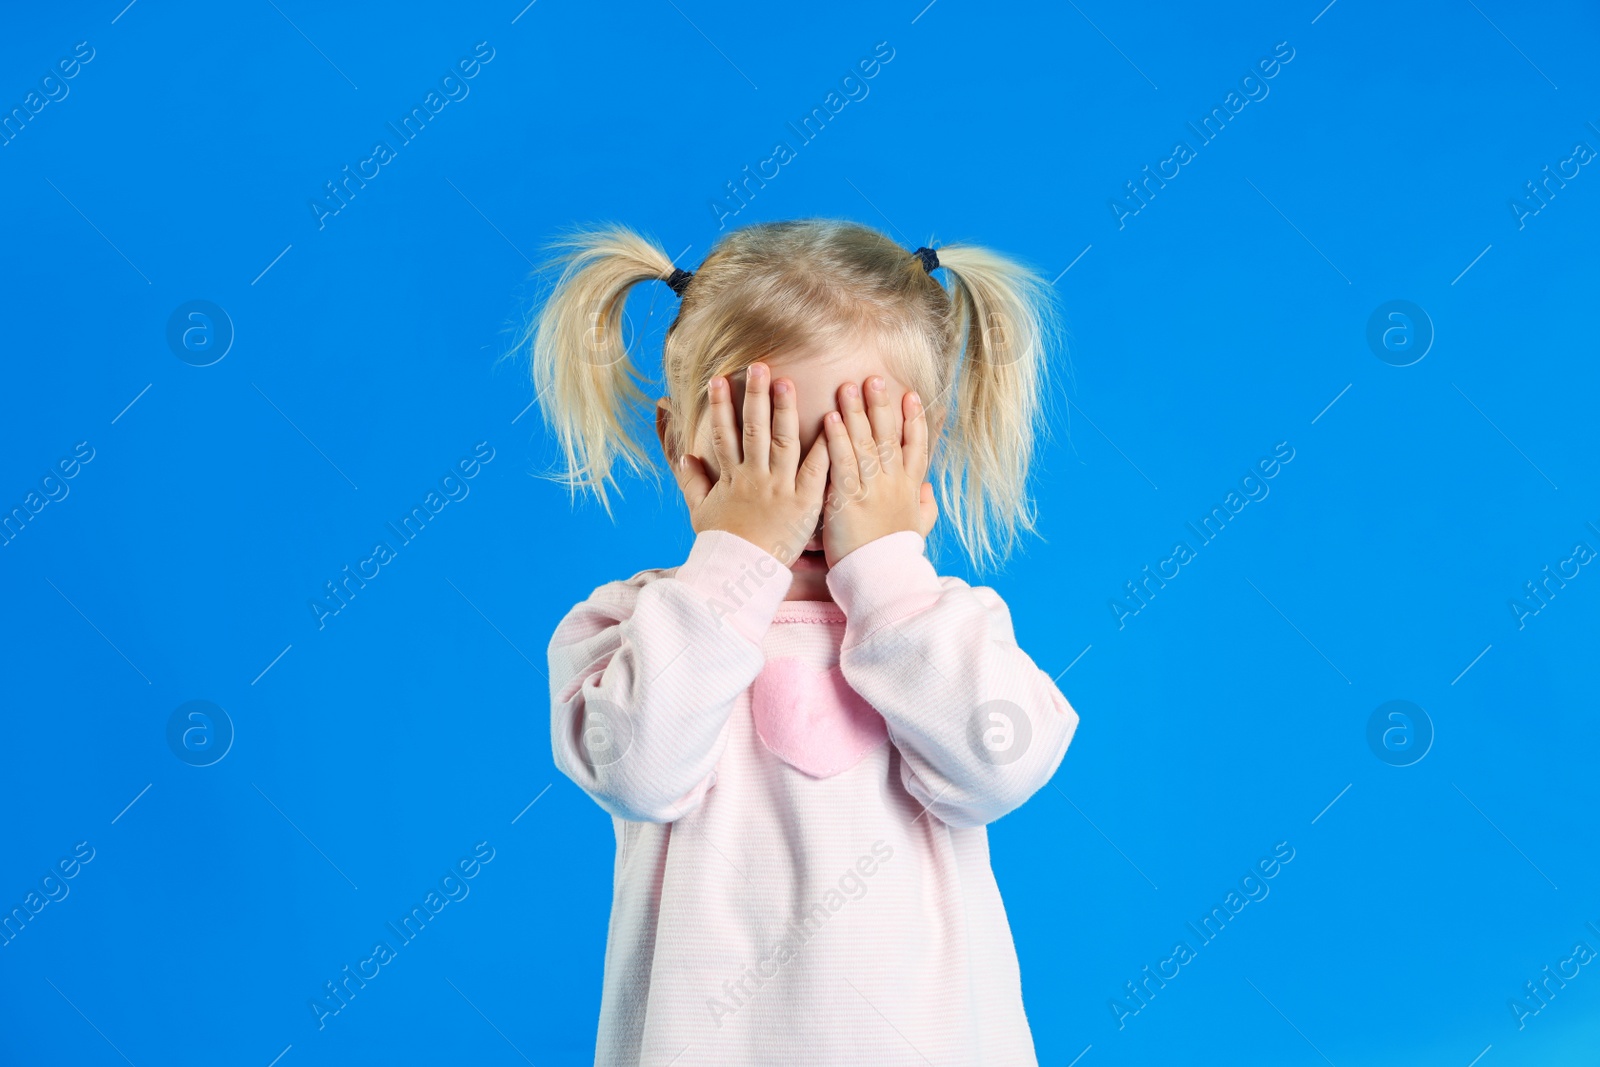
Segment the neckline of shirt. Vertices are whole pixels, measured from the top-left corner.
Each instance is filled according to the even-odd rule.
[[[795,600],[781,602],[774,615],[773,621],[782,623],[797,622],[845,622],[845,614],[835,601]]]

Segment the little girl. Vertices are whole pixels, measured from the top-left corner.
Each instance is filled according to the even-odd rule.
[[[686,502],[696,540],[683,563],[603,585],[564,617],[548,646],[555,764],[613,817],[617,846],[596,1066],[1035,1065],[1011,933],[990,864],[985,826],[1021,805],[1057,770],[1079,720],[1054,683],[1016,644],[1007,607],[992,590],[938,575],[923,551],[938,514],[930,470],[957,539],[978,566],[1002,557],[1032,521],[1024,489],[1052,312],[1046,284],[1015,263],[971,245],[911,251],[859,224],[809,220],[750,226],[726,235],[694,273],[677,269],[657,245],[621,227],[567,238],[563,270],[527,337],[545,420],[563,446],[569,484],[605,499],[617,463],[642,473],[651,464],[634,428],[644,396],[622,339],[621,309],[635,282],[665,281],[682,300],[664,343],[665,396],[655,403],[656,434]]]

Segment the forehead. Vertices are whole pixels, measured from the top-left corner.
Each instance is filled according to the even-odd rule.
[[[778,353],[763,360],[769,368],[773,379],[786,378],[795,384],[801,410],[832,410],[838,389],[847,382],[860,383],[874,374],[883,377],[892,390],[904,393],[911,386],[901,378],[896,362],[888,357],[877,344],[868,339],[802,351]],[[742,369],[731,377],[738,392],[743,392],[745,373]]]

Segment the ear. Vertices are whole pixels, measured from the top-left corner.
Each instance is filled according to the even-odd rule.
[[[656,400],[655,413],[655,424],[656,432],[669,468],[674,468],[679,457],[673,454],[669,443],[670,439],[671,421],[670,400],[664,396]]]

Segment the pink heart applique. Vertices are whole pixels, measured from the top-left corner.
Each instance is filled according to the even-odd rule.
[[[768,661],[754,683],[751,702],[754,725],[763,744],[780,759],[813,778],[827,778],[848,769],[889,738],[884,718],[851,688],[838,667],[819,672],[794,657],[777,657]]]

